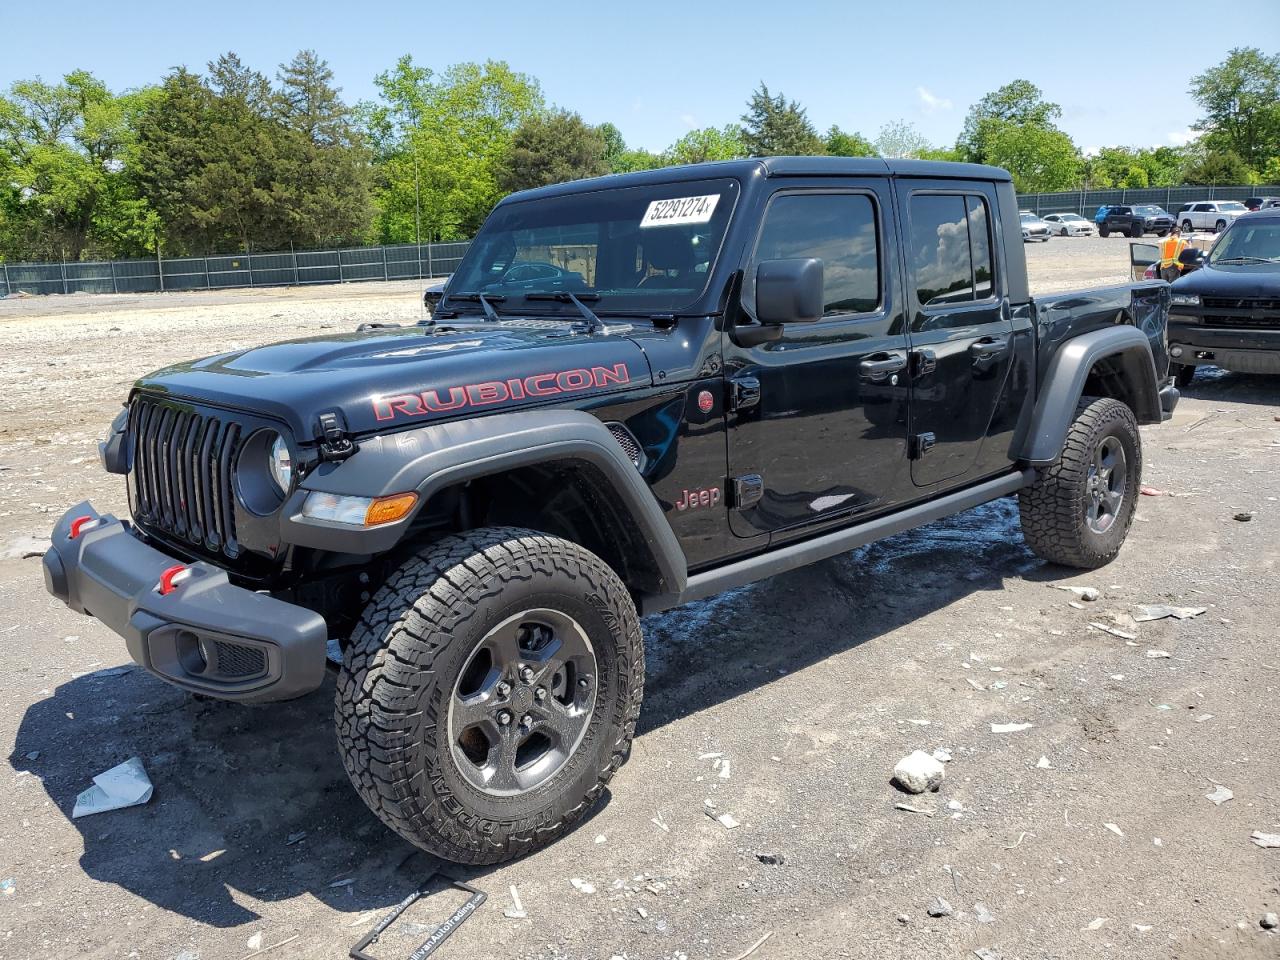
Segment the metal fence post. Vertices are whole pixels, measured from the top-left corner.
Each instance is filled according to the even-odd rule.
[[[211,280],[208,261],[208,255],[202,258],[204,266],[204,270],[206,281],[206,290],[211,289]]]
[[[428,259],[428,270],[427,277],[434,278],[433,253],[433,243],[429,241],[427,245]],[[421,267],[420,250],[419,252],[419,260],[420,274],[421,272]]]
[[[68,285],[66,273],[66,267],[65,260],[60,260],[59,264],[62,283],[62,291],[64,295],[68,293]]]
[[[292,240],[290,240],[290,249],[292,261],[294,278],[294,285],[300,285],[298,265],[296,251]]]
[[[160,244],[157,242],[157,256],[158,282],[159,292],[164,292],[164,283],[162,259]]]
[[[252,256],[251,252],[247,252],[247,256],[249,280],[249,286],[252,288],[254,284]]]
[[[339,247],[335,252],[338,262],[339,277],[338,282],[341,283],[345,282],[343,270],[343,264],[342,251]]]
[[[385,244],[381,248],[382,263],[384,274],[384,282],[389,279],[388,275],[387,254]]]
[[[112,287],[113,287],[112,294],[119,293],[118,288],[115,265],[115,261],[111,260],[109,263],[111,271]]]
[[[3,270],[5,289],[5,295],[7,296],[12,293],[12,289],[9,274],[7,261],[5,262],[0,262],[0,266],[2,266]]]

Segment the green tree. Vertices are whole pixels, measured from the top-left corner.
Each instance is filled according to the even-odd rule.
[[[563,109],[528,117],[514,133],[510,149],[499,173],[498,181],[503,190],[509,192],[602,175],[609,171],[605,157],[607,144],[599,130],[585,123],[580,115]]]
[[[1187,169],[1185,183],[1198,185],[1241,184],[1256,182],[1257,174],[1251,170],[1240,156],[1232,152],[1223,152],[1209,151],[1203,156],[1192,162]]]
[[[1268,56],[1256,47],[1232,49],[1223,62],[1192,78],[1189,92],[1205,113],[1195,124],[1195,129],[1204,131],[1206,144],[1211,153],[1225,156],[1233,154],[1253,169],[1260,169],[1273,157],[1280,155],[1280,54]]]
[[[371,157],[354,122],[353,110],[341,100],[328,64],[310,50],[303,50],[278,74],[280,87],[275,99],[278,116],[286,129],[281,154],[280,184],[274,191],[288,213],[290,238],[311,246],[357,242],[366,235],[372,218],[371,194]]]
[[[526,120],[545,109],[538,82],[499,61],[457,64],[438,75],[417,65],[406,54],[394,69],[376,77],[381,99],[364,110],[376,157],[378,184],[376,234],[384,243],[460,239],[471,236],[502,194],[497,175],[504,169],[515,131]]]
[[[749,156],[797,155],[821,155],[825,150],[823,142],[807,117],[806,111],[795,101],[789,101],[780,92],[776,97],[771,95],[764,81],[749,99],[746,112],[741,118],[744,140]]]
[[[922,154],[933,149],[928,139],[910,122],[903,120],[889,121],[881,127],[875,142],[875,149],[879,155],[888,158],[917,158]]]
[[[956,146],[962,157],[971,162],[988,163],[989,141],[995,130],[1009,124],[1021,127],[1027,126],[1043,129],[1056,129],[1054,122],[1062,115],[1060,106],[1044,99],[1042,91],[1028,80],[1017,79],[984,96],[970,108]]]
[[[1055,128],[1008,122],[989,122],[984,132],[984,162],[1007,169],[1012,176],[1016,190],[1021,193],[1035,193],[1074,189],[1080,182],[1083,166],[1079,153],[1069,136]]]
[[[127,252],[139,222],[146,219],[145,205],[139,204],[122,170],[132,142],[131,120],[146,92],[114,95],[101,82],[85,71],[74,71],[53,85],[39,79],[15,82],[0,100],[0,216],[3,220],[0,254],[12,259],[57,258],[79,259],[83,255],[109,255],[117,251],[112,240],[123,242]]]
[[[709,127],[690,131],[672,144],[664,153],[662,159],[666,165],[677,165],[730,160],[744,157],[750,154],[743,129],[734,123],[721,128]]]
[[[838,125],[832,125],[824,136],[825,153],[833,156],[856,157],[875,157],[879,155],[876,146],[857,132],[850,133],[842,130]]]

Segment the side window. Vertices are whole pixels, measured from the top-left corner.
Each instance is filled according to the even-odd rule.
[[[979,196],[915,194],[910,199],[910,254],[917,300],[922,307],[967,303],[993,297],[995,289],[989,213],[985,199]]]
[[[754,312],[756,266],[763,260],[778,259],[817,258],[823,261],[825,315],[873,312],[880,303],[880,266],[875,206],[869,196],[860,194],[785,194],[775,197],[768,206],[744,287],[743,301]]]

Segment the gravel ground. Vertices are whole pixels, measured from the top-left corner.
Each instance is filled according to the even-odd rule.
[[[1010,500],[646,621],[649,692],[633,754],[593,817],[560,843],[508,867],[450,872],[488,892],[487,902],[437,955],[476,958],[736,958],[768,933],[753,957],[965,957],[984,947],[1010,958],[1278,957],[1280,938],[1259,928],[1262,913],[1280,909],[1280,851],[1254,846],[1251,831],[1280,832],[1276,707],[1280,678],[1276,474],[1280,449],[1276,380],[1208,372],[1192,383],[1172,422],[1144,430],[1147,483],[1165,494],[1143,497],[1129,543],[1112,566],[1085,576],[1040,564],[1023,546]],[[0,744],[9,760],[4,818],[0,818],[0,957],[240,958],[283,941],[271,959],[337,957],[432,872],[431,863],[380,825],[348,787],[329,730],[333,682],[301,701],[252,708],[192,699],[132,668],[117,637],[45,595],[36,559],[0,559],[0,640],[10,652],[0,683]],[[0,551],[46,532],[55,516],[82,497],[123,513],[123,484],[99,470],[95,445],[135,376],[178,359],[370,320],[416,320],[418,283],[126,297],[84,296],[0,300]],[[1126,279],[1126,240],[1059,239],[1027,248],[1034,289],[1044,293]],[[71,821],[71,807],[91,776],[132,756],[142,757],[156,788],[147,806]],[[411,910],[372,950],[380,958],[406,957],[463,898],[443,889]],[[941,792],[908,798],[888,784],[894,763],[914,749],[950,751]],[[1194,619],[1135,623],[1136,605],[1155,602],[1208,608]],[[1078,604],[1060,585],[1095,586],[1101,598]],[[742,823],[730,831],[706,815],[710,802]],[[529,917],[506,919],[515,885]],[[1206,798],[1220,783],[1235,796],[1218,806]],[[934,918],[925,911],[940,896],[954,915]]]

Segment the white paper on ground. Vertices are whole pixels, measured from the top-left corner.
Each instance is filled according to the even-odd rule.
[[[134,757],[94,777],[94,785],[81,793],[77,798],[72,814],[72,819],[146,803],[152,797],[153,787],[146,773],[140,758]]]

